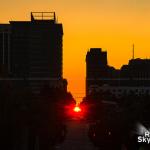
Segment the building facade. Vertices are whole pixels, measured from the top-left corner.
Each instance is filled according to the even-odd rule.
[[[10,71],[10,25],[8,24],[0,24],[0,63],[1,65],[5,65],[8,70]]]
[[[62,66],[63,56],[63,28],[62,24],[58,23],[56,20],[55,12],[31,12],[31,21],[11,21],[7,24],[0,25],[0,55],[2,63],[9,67],[8,69],[11,75],[12,74],[14,78],[26,80],[31,88],[37,91],[44,85],[42,84],[48,83],[53,86],[63,86],[63,75],[62,70],[63,70]],[[9,30],[9,37],[4,31],[8,28]],[[9,50],[9,55],[7,54]]]

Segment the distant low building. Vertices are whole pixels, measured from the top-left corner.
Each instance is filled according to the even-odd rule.
[[[86,59],[86,96],[87,96],[93,91],[100,92],[108,92],[116,96],[120,96],[125,93],[128,94],[132,92],[133,92],[138,95],[141,94],[150,94],[150,59],[141,59],[139,58],[130,60],[128,65],[123,65],[120,70],[115,69],[115,68],[108,65],[107,62],[107,52],[103,52],[102,49],[98,48],[91,48],[89,52],[87,52]]]

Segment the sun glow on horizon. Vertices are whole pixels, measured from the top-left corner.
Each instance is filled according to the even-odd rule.
[[[75,106],[73,110],[75,111],[73,112],[78,112],[76,113],[81,112],[81,108],[79,106]]]

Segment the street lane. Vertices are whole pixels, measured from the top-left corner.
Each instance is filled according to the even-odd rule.
[[[75,119],[74,117],[74,120],[67,121],[66,126],[67,124],[67,135],[65,141],[61,145],[57,145],[55,149],[58,150],[97,150],[90,141],[87,134],[88,130],[88,124],[86,123],[87,122],[79,119]]]

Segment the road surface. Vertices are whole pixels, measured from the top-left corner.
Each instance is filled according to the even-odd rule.
[[[88,126],[86,122],[82,120],[74,119],[76,120],[73,120],[67,121],[67,135],[65,141],[61,145],[57,145],[55,149],[58,150],[97,150],[90,141],[87,134],[88,128]]]

